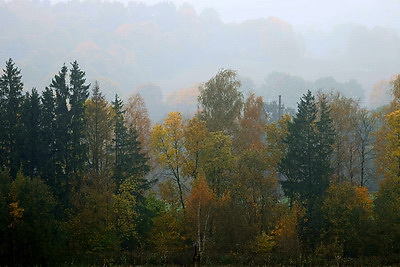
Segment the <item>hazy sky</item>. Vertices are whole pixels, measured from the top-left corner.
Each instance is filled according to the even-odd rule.
[[[216,24],[224,38],[229,37],[232,42],[227,44],[211,35],[209,42],[200,43],[197,36],[213,34],[203,30],[207,25],[187,32],[179,28],[166,33],[163,27],[154,32],[144,24],[139,35],[128,34],[128,40],[115,38],[111,47],[106,35],[104,40],[94,35],[82,38],[78,29],[84,29],[89,34],[103,28],[116,17],[113,34],[120,35],[135,30],[136,25],[130,25],[117,19],[120,6],[114,5],[115,13],[109,13],[110,17],[98,24],[96,30],[90,29],[91,25],[72,24],[76,29],[65,28],[65,39],[56,36],[53,41],[65,46],[74,48],[70,54],[58,52],[63,50],[54,50],[48,65],[66,61],[68,56],[87,64],[89,73],[110,79],[110,87],[125,90],[147,82],[155,83],[165,92],[189,87],[196,83],[205,81],[221,67],[236,69],[243,77],[249,77],[258,85],[262,83],[269,72],[278,71],[296,75],[310,81],[323,77],[332,77],[342,83],[351,79],[355,79],[362,84],[367,93],[382,79],[388,79],[397,72],[400,60],[400,0],[20,0],[19,4],[25,1],[49,1],[53,3],[72,1],[89,1],[93,3],[108,2],[141,2],[150,6],[163,2],[173,2],[177,8],[186,3],[194,7],[198,15],[205,9],[214,8],[224,23],[239,23],[228,27]],[[18,59],[25,64],[38,56],[41,50],[35,51],[28,50],[36,44],[31,42],[30,37],[14,35],[2,38],[4,62],[10,56]],[[99,68],[98,64],[93,64],[93,60],[101,60],[115,64],[115,68]],[[244,21],[272,17],[277,17],[289,23],[287,24],[275,19],[253,23],[240,23]],[[40,30],[37,36],[54,37],[52,33]],[[30,76],[35,77],[36,70],[42,70],[41,66],[33,66]],[[67,10],[64,15],[63,19],[69,21],[70,15]],[[22,38],[26,45],[17,46],[22,42],[17,38]],[[139,39],[142,33],[149,38]],[[231,36],[230,33],[237,33],[239,37]],[[265,32],[276,28],[277,32]],[[86,16],[84,9],[79,15]],[[243,33],[243,29],[248,30],[249,34]],[[169,18],[161,17],[168,23]],[[287,25],[280,30],[279,25]],[[136,73],[132,77],[126,73]],[[143,10],[156,10],[150,7]],[[295,29],[285,27],[289,24]],[[30,9],[23,10],[30,14]],[[155,24],[162,23],[156,19]],[[195,55],[206,55],[199,58]],[[18,7],[12,12],[18,12]],[[115,49],[121,47],[126,50]],[[79,23],[80,19],[73,22]]]
[[[184,3],[189,3],[199,12],[209,7],[214,8],[221,15],[221,19],[225,22],[239,22],[249,19],[266,18],[270,16],[276,16],[289,22],[297,29],[307,29],[311,28],[320,29],[328,28],[339,23],[346,23],[350,22],[362,24],[369,27],[378,26],[383,26],[400,27],[400,0],[173,0],[168,2],[173,2],[178,6]],[[143,2],[149,4],[155,4],[159,2],[167,2],[159,0],[144,0],[138,2]],[[64,1],[62,0],[50,0],[53,2]],[[126,3],[130,0],[119,0]]]
[[[363,24],[367,26],[400,25],[400,0],[300,0],[216,0],[172,0],[178,5],[186,2],[192,4],[199,12],[205,8],[211,7],[217,10],[225,22],[238,22],[247,19],[274,16],[279,17],[297,26],[307,26],[312,25],[318,27],[328,27],[338,23],[342,23],[353,22]],[[145,3],[155,3],[160,2],[159,0],[146,0]]]

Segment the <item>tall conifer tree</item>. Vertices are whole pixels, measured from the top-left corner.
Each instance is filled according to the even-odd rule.
[[[67,84],[67,74],[68,70],[65,64],[61,69],[59,73],[55,76],[51,83],[50,87],[54,90],[55,94],[55,147],[56,169],[56,174],[60,179],[67,174],[67,166],[69,166],[68,157],[68,149],[70,138],[69,123],[70,125],[70,115],[68,106],[69,102],[70,94],[70,90]],[[66,179],[65,177],[61,179]]]
[[[3,69],[3,74],[0,78],[0,106],[1,110],[0,121],[0,164],[9,168],[12,177],[15,177],[21,164],[22,124],[21,117],[23,97],[22,94],[23,87],[22,78],[20,71],[15,65],[11,58],[6,63],[5,69]]]
[[[27,92],[24,99],[23,108],[22,118],[24,127],[24,141],[23,166],[24,172],[27,176],[32,177],[39,175],[40,164],[43,159],[42,148],[43,140],[42,142],[40,124],[41,111],[40,108],[40,97],[36,89],[37,88],[33,88],[31,93]]]
[[[127,135],[127,129],[124,122],[124,115],[125,111],[123,109],[123,103],[117,94],[113,103],[112,101],[114,113],[114,153],[115,158],[114,167],[114,178],[118,186],[122,183],[124,175],[123,172],[123,149]]]
[[[40,127],[40,134],[42,142],[41,149],[42,159],[40,163],[40,174],[43,179],[47,182],[47,184],[53,187],[55,186],[56,146],[56,142],[55,141],[56,137],[55,130],[55,98],[54,91],[48,87],[42,92],[41,101],[41,112],[39,121]]]
[[[153,181],[149,182],[146,178],[145,175],[149,172],[150,168],[147,164],[148,159],[142,151],[140,145],[141,145],[138,139],[138,135],[133,124],[126,127],[125,116],[125,112],[122,101],[117,94],[113,103],[114,115],[114,151],[115,155],[114,178],[117,184],[117,188],[125,187],[129,184],[130,187],[135,186],[135,190],[129,192],[136,200],[134,208],[138,215],[138,219],[135,224],[139,234],[135,239],[141,239],[146,234],[147,228],[150,223],[151,212],[146,205],[146,200],[144,196],[145,191],[149,189]],[[124,245],[131,248],[139,243],[138,240],[128,239]]]
[[[84,141],[84,129],[86,121],[85,114],[85,103],[88,98],[90,85],[85,84],[86,81],[85,76],[85,72],[80,69],[77,61],[74,61],[70,70],[70,99],[69,103],[70,105],[70,116],[71,120],[70,131],[71,136],[69,150],[69,164],[70,168],[68,172],[75,175],[82,171],[87,158],[87,146]]]
[[[113,103],[113,108],[115,113],[114,144],[115,161],[114,176],[118,185],[122,183],[127,178],[133,176],[136,178],[142,177],[149,171],[149,167],[147,164],[147,159],[140,149],[140,143],[138,140],[138,136],[133,126],[127,127],[125,124],[124,117],[125,111],[123,108],[123,103],[117,94]]]
[[[286,180],[282,182],[282,186],[285,193],[291,201],[299,201],[306,209],[306,216],[301,228],[302,239],[309,245],[313,247],[318,239],[319,231],[322,226],[323,217],[321,211],[322,204],[324,195],[329,185],[329,180],[333,170],[330,166],[330,158],[332,151],[332,147],[334,140],[334,132],[331,120],[329,116],[329,109],[324,99],[320,103],[319,110],[314,97],[309,90],[308,93],[301,98],[296,115],[288,125],[288,135],[284,141],[287,147],[287,151],[280,164],[280,172],[285,175]]]

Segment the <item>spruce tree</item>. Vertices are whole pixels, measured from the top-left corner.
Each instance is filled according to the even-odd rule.
[[[69,100],[70,108],[70,116],[71,120],[70,131],[69,162],[69,168],[68,173],[76,175],[83,170],[85,162],[87,161],[87,146],[84,141],[84,133],[86,121],[85,116],[85,103],[88,98],[90,85],[86,85],[85,73],[79,67],[77,61],[74,61],[70,70],[70,102]]]
[[[70,115],[68,107],[68,104],[70,96],[70,90],[67,84],[67,74],[68,70],[66,66],[64,65],[58,74],[54,78],[50,86],[55,92],[55,145],[57,165],[57,174],[66,174],[66,167],[69,165],[67,161],[68,159],[68,147],[70,140],[70,133],[69,129],[70,119]]]
[[[11,58],[6,63],[5,69],[3,69],[3,73],[0,79],[0,106],[1,110],[0,121],[0,164],[8,168],[11,174],[11,176],[15,178],[21,163],[22,145],[22,124],[21,117],[23,97],[22,94],[23,87],[22,78],[20,71],[15,65]]]
[[[114,154],[115,158],[114,165],[114,180],[116,181],[117,185],[121,184],[124,178],[123,169],[124,169],[123,165],[123,156],[124,146],[126,141],[127,135],[127,129],[124,122],[124,115],[125,111],[123,109],[123,103],[121,99],[116,94],[114,102],[112,102],[113,106],[114,114],[114,140],[113,138],[114,146]]]
[[[329,185],[329,180],[332,173],[332,168],[330,168],[330,159],[334,137],[334,132],[329,114],[329,109],[325,100],[322,99],[319,110],[314,97],[309,90],[308,93],[301,98],[296,115],[288,125],[288,135],[284,141],[286,145],[287,150],[279,166],[280,172],[287,178],[282,183],[283,190],[291,202],[297,201],[306,208],[306,216],[300,230],[303,240],[313,248],[318,239],[323,222],[323,218],[321,208],[325,192]]]
[[[280,172],[284,174],[286,179],[282,184],[285,195],[290,198],[291,202],[295,200],[299,200],[306,203],[310,201],[310,192],[314,189],[309,187],[314,183],[315,173],[314,163],[318,159],[317,142],[317,135],[315,127],[315,122],[317,118],[317,109],[314,96],[313,98],[310,91],[308,91],[307,95],[303,96],[298,105],[298,110],[295,117],[293,119],[288,125],[288,134],[284,141],[287,147],[286,153],[280,164]]]
[[[124,161],[123,165],[124,171],[127,175],[132,176],[142,177],[149,172],[150,168],[147,164],[147,160],[148,160],[145,156],[145,154],[141,152],[141,145],[138,139],[138,135],[133,125],[130,125],[127,130],[126,142],[125,144],[124,151],[123,155],[124,155],[123,161]]]
[[[318,192],[321,194],[325,193],[326,188],[329,186],[329,179],[334,171],[331,165],[331,158],[333,151],[333,145],[335,141],[335,131],[333,125],[333,121],[330,115],[330,109],[326,99],[323,95],[319,100],[319,119],[316,124],[316,128],[318,136],[319,142],[317,143],[317,147],[319,159],[319,163],[316,167],[319,174],[321,178],[321,184],[320,189],[324,191]]]
[[[41,112],[39,120],[41,141],[41,149],[42,158],[40,164],[40,174],[42,178],[46,181],[46,183],[54,188],[55,184],[55,176],[56,172],[55,168],[56,164],[56,145],[55,122],[55,95],[53,90],[48,87],[42,92],[41,101]]]
[[[67,195],[71,186],[71,182],[69,179],[69,172],[70,168],[69,155],[71,135],[70,126],[71,118],[69,110],[70,89],[67,83],[68,68],[64,65],[58,74],[53,79],[50,86],[55,92],[54,124],[54,155],[53,162],[54,166],[53,188],[57,199],[61,205],[58,208],[58,215],[62,215],[64,211],[63,210],[68,204]]]
[[[147,164],[147,159],[143,153],[141,153],[140,144],[138,140],[138,136],[133,126],[126,127],[124,117],[125,110],[123,110],[123,103],[121,99],[120,100],[117,94],[113,103],[113,107],[115,114],[114,143],[115,161],[114,176],[117,183],[119,186],[127,177],[132,177],[139,178],[144,176],[149,171],[149,167]]]
[[[43,159],[41,134],[40,123],[41,112],[40,107],[40,97],[36,89],[37,88],[33,88],[31,93],[27,92],[24,99],[22,117],[24,129],[23,135],[24,134],[23,163],[23,170],[26,176],[33,177],[39,175],[40,164]]]
[[[143,238],[148,230],[147,226],[150,222],[151,212],[147,206],[144,194],[151,186],[154,181],[149,182],[146,178],[145,175],[149,172],[150,168],[147,164],[148,159],[146,158],[145,154],[141,152],[140,142],[138,140],[138,135],[133,125],[126,126],[124,115],[125,113],[122,100],[116,95],[113,107],[115,115],[114,122],[114,151],[115,155],[114,178],[117,184],[117,190],[125,182],[135,181],[136,190],[129,192],[135,197],[136,201],[134,208],[138,215],[138,219],[135,223],[139,235],[135,238],[139,239]],[[141,241],[130,239],[124,242],[124,246],[132,248]]]

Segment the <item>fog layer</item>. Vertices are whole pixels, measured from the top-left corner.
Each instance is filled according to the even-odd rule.
[[[248,89],[273,100],[281,93],[285,102],[293,106],[305,88],[319,86],[326,89],[337,89],[363,99],[363,103],[369,104],[372,89],[398,72],[400,57],[400,36],[396,21],[390,26],[391,13],[380,24],[372,25],[378,19],[374,16],[369,24],[363,25],[352,22],[335,24],[331,15],[322,27],[311,27],[312,17],[317,21],[323,21],[320,14],[313,14],[311,6],[304,14],[281,13],[286,19],[275,17],[260,18],[255,13],[255,18],[233,23],[224,21],[216,10],[208,8],[200,10],[188,4],[176,5],[171,2],[153,4],[86,1],[60,2],[54,5],[47,1],[19,1],[0,2],[0,61],[5,62],[10,56],[21,67],[27,88],[36,87],[40,90],[49,84],[55,70],[60,69],[63,64],[77,60],[85,71],[90,81],[99,80],[101,88],[109,95],[116,93],[126,96],[149,87],[158,89],[147,92],[148,98],[157,95],[156,101],[178,102],[182,99],[195,98],[196,90],[189,89],[211,77],[221,68],[230,68],[238,71],[239,75],[246,78]],[[294,77],[290,86],[283,87],[271,82],[271,76]],[[379,16],[385,9],[380,8],[376,1],[366,1],[372,10],[375,5]],[[301,15],[305,18],[303,27],[294,27],[289,20],[298,22]],[[354,10],[354,17],[367,18],[365,6],[361,15]],[[395,1],[386,1],[393,7],[399,4]],[[354,89],[344,85],[354,84]],[[179,97],[180,92],[188,97]],[[372,92],[375,97],[380,94]],[[346,9],[345,15],[351,11]],[[318,85],[321,80],[326,82]],[[309,4],[313,1],[303,2]]]

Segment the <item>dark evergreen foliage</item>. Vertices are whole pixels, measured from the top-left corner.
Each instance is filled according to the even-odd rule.
[[[79,67],[78,63],[75,61],[71,64],[72,66],[70,73],[70,89],[71,93],[69,102],[70,106],[70,113],[71,123],[70,127],[71,137],[69,150],[69,162],[70,168],[69,173],[76,175],[83,170],[85,162],[87,161],[87,146],[84,141],[85,113],[85,107],[84,105],[89,96],[89,91],[90,85],[85,85],[85,73]]]
[[[55,184],[56,164],[56,145],[55,104],[55,100],[56,102],[54,91],[47,86],[42,92],[41,101],[41,112],[39,120],[41,141],[41,148],[42,160],[40,164],[40,173],[41,177],[45,180],[47,184],[54,188]]]
[[[113,104],[113,108],[115,113],[114,122],[115,123],[114,130],[114,151],[115,155],[114,176],[115,182],[119,185],[128,177],[133,176],[137,178],[143,177],[149,171],[149,167],[147,164],[147,159],[144,154],[140,150],[140,143],[137,138],[138,138],[136,131],[132,126],[128,128],[125,124],[124,117],[125,110],[124,110],[122,101],[116,94]]]
[[[233,185],[223,193],[213,192],[206,182],[198,191],[192,189],[184,210],[178,204],[180,198],[172,184],[164,183],[158,192],[147,193],[155,181],[150,181],[148,159],[142,152],[135,126],[126,124],[123,102],[116,94],[112,107],[102,94],[98,84],[94,86],[92,98],[88,99],[89,86],[77,62],[72,62],[70,70],[64,65],[41,95],[34,88],[23,96],[20,70],[9,59],[0,79],[0,266],[51,265],[102,265],[163,264],[172,263],[189,265],[193,249],[190,245],[202,239],[202,261],[213,264],[272,265],[377,265],[398,263],[398,221],[396,215],[400,192],[398,177],[385,180],[374,200],[366,188],[352,184],[336,183],[332,178],[331,157],[335,134],[328,101],[321,96],[317,102],[309,90],[300,100],[296,115],[290,122],[287,116],[267,132],[274,135],[269,148],[260,142],[259,147],[230,154],[229,166],[220,166],[219,156],[210,157],[205,148],[199,148],[202,162],[205,158],[211,167],[224,167],[230,172],[222,178]],[[221,72],[204,86],[202,102],[209,130],[221,129],[235,136],[236,119],[241,110],[242,95],[235,88],[240,84],[233,71]],[[277,198],[275,170],[280,159],[279,171],[283,175],[282,188],[292,207]],[[246,170],[240,159],[253,149],[258,157],[249,157],[249,165],[256,171]],[[227,146],[210,145],[218,152],[225,148],[231,150],[230,138],[224,135]],[[277,160],[271,168],[272,157],[263,157],[272,152]],[[376,255],[372,262],[359,257]],[[221,111],[225,106],[220,103],[228,103],[229,108]]]
[[[27,92],[24,99],[22,116],[24,132],[23,133],[24,137],[23,150],[22,156],[23,162],[22,164],[24,173],[30,177],[34,177],[40,174],[40,165],[43,160],[43,142],[41,132],[40,115],[41,117],[41,108],[40,97],[36,89],[37,88],[33,88],[31,93]]]
[[[330,166],[330,159],[334,138],[334,132],[331,120],[329,116],[329,109],[325,100],[321,101],[319,109],[313,96],[310,91],[301,98],[296,115],[287,127],[289,133],[284,141],[287,146],[287,151],[280,164],[280,170],[285,176],[286,180],[281,182],[285,195],[289,197],[291,202],[298,201],[306,208],[306,217],[301,229],[301,234],[306,243],[312,247],[316,245],[323,222],[323,216],[321,209],[324,195],[329,185],[329,180],[333,172]]]
[[[53,79],[49,87],[54,90],[55,95],[54,124],[54,166],[53,189],[56,197],[60,204],[60,208],[58,211],[58,216],[63,216],[63,209],[68,208],[68,193],[71,187],[71,183],[69,175],[71,171],[70,158],[69,154],[71,142],[71,130],[70,128],[71,118],[69,102],[71,93],[67,82],[68,68],[64,65],[58,74]]]
[[[0,163],[10,169],[11,177],[15,177],[21,165],[22,141],[22,125],[21,116],[23,99],[22,92],[23,89],[22,76],[19,70],[15,65],[11,58],[6,62],[6,66],[3,70],[3,74],[0,78],[0,111],[1,109],[0,120]]]
[[[116,94],[114,102],[112,102],[113,106],[114,113],[114,140],[113,138],[114,146],[113,148],[115,157],[114,168],[114,180],[116,181],[117,185],[121,184],[125,177],[123,172],[124,168],[124,154],[123,156],[124,151],[125,141],[127,137],[127,129],[124,122],[124,115],[125,111],[123,109],[123,103],[121,99]]]

